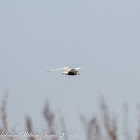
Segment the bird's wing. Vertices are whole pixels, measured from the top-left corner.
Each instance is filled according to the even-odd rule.
[[[68,71],[72,70],[71,69],[70,67],[63,67],[65,68],[61,68],[50,70],[48,71],[50,72],[58,70],[63,70],[61,69]]]
[[[80,67],[79,68],[75,68],[75,70],[83,69]]]

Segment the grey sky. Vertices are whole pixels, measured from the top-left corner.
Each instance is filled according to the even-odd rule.
[[[137,116],[138,112],[136,108],[137,104],[140,103],[140,72],[140,67],[139,63],[140,59],[140,1],[136,0],[119,0],[115,1],[109,0],[86,0],[52,0],[23,0],[6,0],[4,1],[0,1],[0,66],[0,97],[1,99],[5,89],[8,88],[9,92],[8,105],[9,121],[13,126],[16,122],[19,128],[24,126],[24,116],[28,114],[33,118],[34,124],[35,127],[44,128],[43,120],[41,121],[37,119],[42,117],[42,111],[45,99],[48,98],[52,107],[56,112],[60,110],[65,118],[67,125],[70,130],[77,130],[81,136],[81,127],[79,119],[79,112],[81,112],[88,118],[98,113],[100,95],[103,94],[111,110],[117,114],[119,120],[119,124],[121,124],[122,114],[122,106],[125,100],[129,103],[130,109],[130,129],[135,129],[137,125]],[[66,66],[84,67],[84,69],[80,71],[81,75],[73,77],[63,75],[58,72],[49,73],[43,71]],[[133,131],[131,135],[135,135]]]

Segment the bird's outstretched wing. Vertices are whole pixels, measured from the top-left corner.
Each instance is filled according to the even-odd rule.
[[[75,68],[75,70],[83,69],[80,67],[79,68]]]
[[[71,69],[71,67],[63,67],[65,68],[61,68],[50,70],[48,71],[50,72],[58,70],[63,70],[61,69],[68,71],[72,70]]]

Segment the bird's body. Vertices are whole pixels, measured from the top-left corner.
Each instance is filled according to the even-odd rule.
[[[70,75],[77,75],[77,72],[79,72],[74,69],[71,70],[67,73]]]
[[[74,76],[72,75],[80,75],[80,74],[77,70],[81,69],[82,68],[77,68],[73,69],[70,67],[65,67],[63,68],[56,69],[52,70],[49,70],[49,72],[57,70],[61,70],[62,69],[66,71],[64,72],[62,72],[62,74]]]

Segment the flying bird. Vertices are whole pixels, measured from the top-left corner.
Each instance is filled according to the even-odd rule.
[[[63,67],[65,68],[61,68],[50,70],[48,71],[50,72],[58,70],[64,70],[66,71],[61,73],[63,74],[68,75],[80,75],[80,73],[76,70],[82,69],[80,68],[74,68],[74,69],[70,67]]]

